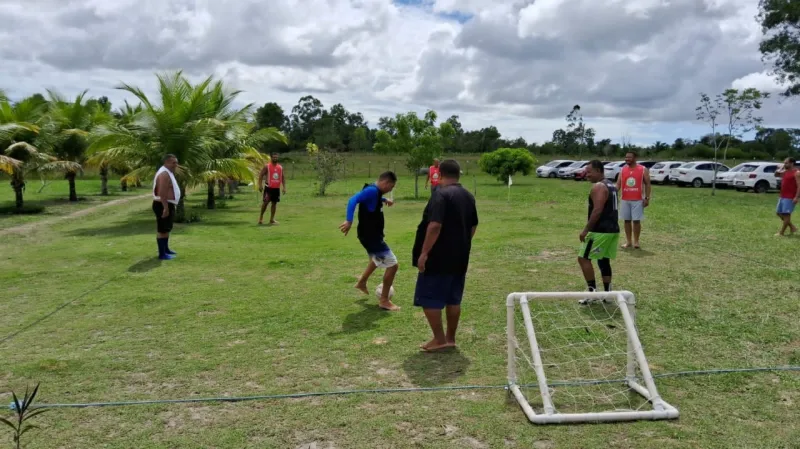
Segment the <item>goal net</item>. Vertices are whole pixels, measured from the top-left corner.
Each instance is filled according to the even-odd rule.
[[[512,293],[507,298],[508,379],[509,389],[531,422],[538,424],[645,420],[674,419],[679,416],[678,410],[660,398],[642,348],[635,323],[635,296],[629,292],[546,292]]]

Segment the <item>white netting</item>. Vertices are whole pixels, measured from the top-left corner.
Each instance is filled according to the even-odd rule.
[[[584,413],[649,409],[648,402],[625,384],[629,364],[627,334],[622,315],[615,300],[598,301],[582,306],[575,300],[559,300],[545,299],[529,301],[530,313],[553,406],[557,413]],[[515,329],[513,343],[516,348],[516,370],[517,384],[536,413],[543,413],[543,402],[534,368],[534,360],[525,325],[521,306],[517,304],[515,310]],[[643,383],[634,357],[633,361],[637,383]]]

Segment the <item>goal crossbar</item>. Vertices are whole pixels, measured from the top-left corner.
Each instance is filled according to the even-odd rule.
[[[660,397],[642,347],[635,324],[635,296],[630,291],[613,291],[609,292],[517,292],[509,294],[506,300],[507,314],[508,366],[508,388],[530,421],[536,424],[545,424],[675,419],[679,417],[679,411]],[[623,320],[627,337],[626,351],[627,355],[627,362],[625,379],[621,381],[632,391],[640,395],[652,405],[652,410],[629,410],[577,413],[559,413],[553,403],[537,336],[537,328],[532,319],[530,309],[530,301],[557,301],[582,299],[603,300],[616,303]],[[518,380],[516,361],[516,352],[519,344],[528,344],[531,352],[531,362],[536,378],[536,386],[542,399],[543,413],[536,413],[522,392]],[[516,336],[516,323],[517,305],[522,314],[527,342],[518,342]],[[640,383],[637,368],[644,384]]]

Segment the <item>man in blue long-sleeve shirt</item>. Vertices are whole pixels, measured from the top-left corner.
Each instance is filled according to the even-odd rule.
[[[383,198],[383,195],[392,191],[397,181],[396,175],[390,170],[380,175],[376,183],[372,184],[365,184],[364,188],[350,199],[347,206],[346,221],[340,225],[340,229],[346,236],[352,226],[356,208],[358,205],[358,217],[357,236],[359,241],[366,251],[370,259],[367,267],[355,287],[364,293],[369,294],[367,283],[369,278],[377,268],[384,268],[383,287],[381,296],[379,300],[379,306],[385,310],[395,311],[401,309],[390,301],[389,295],[398,267],[397,259],[384,240],[384,218],[382,210],[384,202],[387,206],[393,206],[393,201]]]

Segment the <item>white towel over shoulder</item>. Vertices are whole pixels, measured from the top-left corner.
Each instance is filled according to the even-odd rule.
[[[167,201],[173,204],[178,204],[181,196],[181,191],[179,187],[178,183],[174,175],[170,170],[163,166],[162,166],[157,172],[154,178],[153,189],[153,199],[157,201],[161,200],[161,198],[155,195],[156,183],[159,175],[164,172],[167,172],[171,180],[175,198],[176,199]]]

